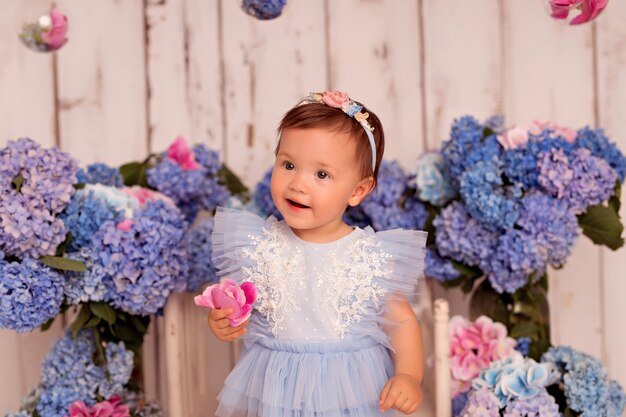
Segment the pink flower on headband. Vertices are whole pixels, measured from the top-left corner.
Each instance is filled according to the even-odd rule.
[[[199,165],[195,160],[195,156],[192,148],[188,146],[183,136],[178,136],[174,142],[170,146],[167,151],[167,157],[173,160],[184,170],[195,170],[199,169]]]
[[[250,282],[245,282],[239,286],[235,281],[225,278],[218,284],[212,285],[206,288],[202,294],[195,297],[194,301],[197,306],[215,309],[224,309],[229,308],[233,309],[233,313],[228,316],[229,322],[232,327],[238,326],[244,322],[250,317],[252,310],[252,305],[255,301],[257,296],[257,290],[254,284]]]
[[[343,109],[347,107],[350,103],[350,99],[347,93],[339,91],[327,91],[322,93],[322,100],[326,105],[330,107]]]

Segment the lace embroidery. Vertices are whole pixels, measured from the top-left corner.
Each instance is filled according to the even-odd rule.
[[[341,260],[336,250],[330,253],[326,268],[322,272],[317,274],[318,280],[318,286],[325,286],[327,290],[321,301],[322,306],[332,319],[332,328],[340,338],[344,337],[349,326],[360,321],[367,312],[366,301],[371,301],[377,309],[381,298],[388,291],[374,282],[375,278],[388,279],[391,275],[391,271],[386,262],[392,256],[379,249],[380,244],[371,236],[362,238],[350,243],[347,248],[348,255],[347,260]]]
[[[246,276],[245,281],[251,281],[256,285],[258,292],[256,309],[266,317],[270,326],[270,330],[275,336],[284,328],[282,324],[286,314],[291,313],[300,309],[297,295],[299,290],[304,287],[304,271],[302,249],[295,247],[290,247],[284,234],[279,231],[275,224],[269,230],[264,227],[262,236],[250,236],[252,243],[252,248],[243,248],[243,256],[253,261],[253,266],[241,268]]]

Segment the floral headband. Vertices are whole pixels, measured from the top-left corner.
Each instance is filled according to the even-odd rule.
[[[326,91],[319,93],[312,92],[302,100],[299,105],[315,103],[324,104],[333,108],[339,108],[350,117],[355,119],[364,129],[370,142],[372,154],[372,168],[375,172],[376,162],[376,146],[372,132],[374,128],[370,126],[367,120],[369,113],[361,111],[364,107],[351,99],[345,92],[337,91]]]

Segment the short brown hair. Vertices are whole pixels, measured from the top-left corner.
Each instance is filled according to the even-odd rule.
[[[301,105],[297,105],[286,113],[280,122],[278,129],[279,141],[274,152],[278,153],[280,145],[280,136],[283,131],[290,128],[324,128],[331,131],[345,133],[356,140],[356,160],[362,178],[373,176],[375,186],[380,165],[384,150],[384,132],[379,118],[372,112],[365,107],[360,111],[369,113],[368,122],[374,128],[372,132],[376,148],[376,162],[374,170],[372,170],[372,154],[369,140],[363,126],[356,120],[350,117],[340,109],[332,107],[319,103],[309,103]]]

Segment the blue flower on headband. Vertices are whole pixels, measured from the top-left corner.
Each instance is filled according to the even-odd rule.
[[[355,104],[353,104],[345,110],[346,114],[351,117],[354,117],[355,114],[359,112],[363,109],[363,106]]]

